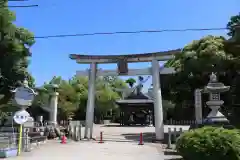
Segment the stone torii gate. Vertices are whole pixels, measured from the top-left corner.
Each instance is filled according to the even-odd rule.
[[[83,76],[89,76],[89,81],[88,96],[86,116],[85,133],[84,137],[90,139],[92,138],[93,126],[94,117],[95,97],[95,86],[96,76],[116,76],[120,75],[121,76],[126,75],[131,76],[148,75],[152,75],[153,91],[154,98],[155,128],[156,140],[162,140],[164,137],[163,113],[162,108],[162,99],[160,83],[160,74],[171,74],[175,72],[173,68],[160,68],[159,61],[165,61],[174,58],[174,54],[180,53],[180,49],[173,50],[162,52],[148,53],[142,54],[120,55],[84,55],[70,54],[70,59],[75,60],[80,64],[90,64],[90,69],[83,71],[77,71],[76,75]],[[138,62],[151,62],[152,67],[144,69],[128,69],[128,63],[135,63]],[[107,70],[97,69],[97,64],[101,64],[103,63],[117,63],[118,67],[117,70]]]

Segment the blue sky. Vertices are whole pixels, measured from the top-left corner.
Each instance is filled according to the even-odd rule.
[[[61,34],[90,33],[97,32],[105,32],[124,31],[147,30],[175,29],[225,27],[230,17],[240,12],[240,0],[198,0],[194,1],[186,0],[95,0],[73,0],[69,1],[61,0],[31,0],[28,2],[12,2],[9,4],[39,4],[38,8],[19,8],[15,9],[17,16],[16,24],[26,28],[33,32],[37,36]],[[226,35],[226,31],[203,31],[199,32],[172,32],[158,33],[99,36],[71,37],[65,38],[36,39],[36,43],[31,49],[33,54],[29,69],[35,78],[38,86],[43,84],[43,82],[48,81],[54,76],[61,76],[67,80],[74,75],[77,70],[84,70],[88,68],[88,65],[80,65],[76,63],[68,58],[69,54],[94,54],[92,55],[129,54],[160,51],[181,48],[193,40],[198,39],[208,34],[217,35]],[[150,65],[147,63],[138,63],[134,64],[129,64],[130,68],[144,68]],[[117,65],[111,65],[100,65],[100,68],[109,69],[115,69]],[[151,80],[147,82],[147,86],[151,84]]]

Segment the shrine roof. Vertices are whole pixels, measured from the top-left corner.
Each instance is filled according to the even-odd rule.
[[[171,50],[159,52],[146,53],[138,54],[132,54],[114,55],[110,54],[102,55],[94,55],[76,54],[70,54],[69,57],[70,59],[75,60],[79,63],[90,63],[94,62],[99,63],[116,63],[121,60],[125,60],[128,62],[147,62],[152,60],[153,59],[162,60],[160,61],[168,60],[174,58],[174,55],[179,54],[181,51],[181,49],[177,49],[175,50]]]
[[[151,97],[146,94],[145,94],[140,91],[140,92],[136,94],[136,92],[132,91],[134,92],[130,92],[132,93],[130,94],[124,98],[126,100],[139,99],[137,100],[142,99],[153,99]]]
[[[145,103],[151,104],[153,103],[153,99],[147,95],[142,93],[143,92],[141,92],[137,94],[136,95],[133,91],[130,95],[121,100],[117,100],[116,103],[119,104],[147,104]]]
[[[115,102],[118,104],[153,104],[153,100],[151,99],[122,99],[124,100],[119,100]]]

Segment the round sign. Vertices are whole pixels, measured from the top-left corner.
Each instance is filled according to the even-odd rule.
[[[27,121],[30,116],[30,114],[25,110],[20,110],[22,111],[17,111],[14,115],[13,120],[14,118],[15,123],[20,124],[24,124],[26,121],[27,123]]]
[[[16,89],[15,95],[15,99],[17,103],[18,104],[23,106],[27,106],[31,105],[31,103],[34,99],[34,91],[30,88],[24,87],[20,87]]]

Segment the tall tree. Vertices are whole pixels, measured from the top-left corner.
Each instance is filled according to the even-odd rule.
[[[190,108],[194,109],[194,90],[198,88],[202,89],[206,86],[209,81],[209,75],[212,72],[217,72],[219,77],[221,81],[228,85],[232,77],[231,72],[226,72],[230,68],[233,57],[231,54],[225,53],[224,48],[223,42],[226,41],[224,37],[210,35],[194,41],[183,48],[181,54],[177,55],[174,59],[167,62],[165,67],[174,67],[177,71],[176,75],[171,75],[164,80],[165,86],[163,95],[165,99],[167,99],[176,104],[176,111],[177,109],[180,116],[181,107],[191,106]],[[194,112],[187,112],[192,118]],[[226,75],[222,75],[223,72]],[[185,114],[186,112],[182,113]]]
[[[239,84],[240,77],[237,72],[240,70],[239,56],[240,55],[226,52],[225,47],[226,38],[219,36],[213,36],[209,35],[198,40],[194,40],[194,41],[183,48],[182,52],[173,59],[169,61],[164,65],[167,67],[174,67],[177,72],[175,75],[171,75],[165,78],[164,83],[166,82],[163,96],[176,104],[176,106],[186,106],[186,103],[193,107],[194,103],[194,90],[197,88],[202,88],[208,83],[209,79],[209,74],[212,72],[217,72],[219,79],[227,85],[231,85],[231,90],[227,96],[226,95],[222,97],[225,101],[225,105],[231,106],[229,105],[232,103],[233,97],[232,95],[239,95],[240,91],[239,90],[240,82]],[[228,35],[233,36],[234,31],[233,26],[239,24],[240,20],[240,14],[232,17],[226,26],[230,29]],[[232,108],[228,107],[227,113],[230,113]]]
[[[232,16],[227,24],[227,28],[229,29],[228,36],[233,36],[234,32],[234,28],[232,28],[236,25],[240,24],[240,12],[236,15]]]
[[[77,119],[85,119],[86,110],[88,95],[88,77],[79,77],[75,76],[69,80],[64,80],[60,77],[55,77],[49,82],[42,87],[47,89],[47,91],[40,91],[40,94],[36,98],[39,105],[47,106],[49,101],[48,97],[50,92],[51,94],[51,89],[50,84],[59,84],[59,90],[58,88],[59,96],[59,103],[58,105],[59,109],[59,113],[60,119],[65,119],[72,115]],[[123,86],[118,84],[123,84],[124,87],[126,84],[118,78],[108,84],[107,85],[104,78],[99,77],[96,81],[96,93],[95,116],[99,117],[106,114],[106,112],[117,107],[115,105],[115,100],[120,97],[119,93],[115,90],[115,86]]]
[[[10,90],[17,87],[20,83],[22,81],[26,78],[32,79],[29,73],[27,73],[27,69],[29,62],[28,56],[31,56],[30,48],[35,42],[33,38],[33,34],[26,29],[15,26],[14,22],[16,19],[15,12],[10,11],[8,7],[2,7],[7,6],[8,0],[2,0],[0,6],[0,31],[1,35],[0,44],[0,48],[1,52],[0,57],[0,68],[1,72],[0,95],[4,95],[0,100],[0,105],[8,102],[11,98],[12,94]]]

